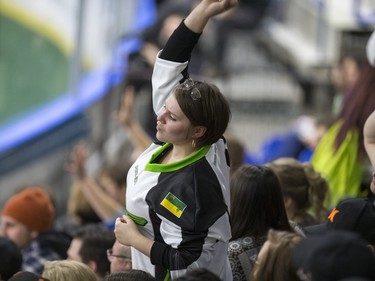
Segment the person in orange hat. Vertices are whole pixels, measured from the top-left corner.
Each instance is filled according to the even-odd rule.
[[[65,259],[67,250],[70,244],[71,238],[61,232],[57,232],[53,230],[53,226],[55,211],[51,198],[47,192],[42,187],[27,187],[14,195],[7,200],[4,206],[1,214],[0,235],[7,237],[15,243],[22,251],[22,256],[23,260],[21,269],[24,271],[29,271],[39,275],[43,272],[43,268],[45,261],[52,260]]]

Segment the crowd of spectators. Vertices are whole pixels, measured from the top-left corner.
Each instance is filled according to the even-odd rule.
[[[61,169],[72,176],[66,215],[57,217],[53,195],[43,186],[25,186],[15,192],[1,208],[0,241],[0,281],[40,280],[51,281],[85,280],[94,281],[140,280],[213,281],[314,281],[375,280],[375,170],[369,183],[363,177],[365,167],[375,167],[375,67],[371,55],[375,53],[375,49],[367,52],[368,61],[355,65],[356,72],[350,85],[345,85],[335,116],[309,147],[311,154],[302,161],[296,154],[279,155],[256,162],[249,160],[249,153],[237,137],[227,132],[230,115],[230,107],[224,96],[215,85],[194,79],[203,76],[199,58],[207,47],[198,43],[202,34],[214,27],[218,39],[225,35],[226,28],[255,28],[270,1],[253,1],[257,4],[245,8],[263,12],[238,23],[242,11],[235,0],[204,0],[200,1],[183,1],[184,6],[172,7],[170,1],[159,1],[161,15],[155,28],[161,31],[159,37],[149,30],[144,34],[146,42],[141,50],[130,58],[135,66],[142,60],[143,72],[133,68],[125,81],[124,93],[116,119],[129,136],[133,150],[126,158],[116,162],[105,162],[97,174],[90,174],[87,170],[89,149],[82,141],[73,148],[69,163]],[[152,109],[148,120],[155,125],[152,131],[134,117],[133,107],[137,92],[144,86],[152,88]],[[190,58],[192,62],[192,79],[189,75]],[[218,52],[223,56],[225,43]]]

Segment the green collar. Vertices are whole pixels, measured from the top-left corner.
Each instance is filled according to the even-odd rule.
[[[161,147],[152,155],[145,168],[146,171],[155,172],[170,172],[178,170],[199,160],[203,158],[208,152],[210,148],[210,145],[205,146],[200,149],[189,156],[179,161],[171,163],[165,164],[154,163],[154,161],[165,153],[172,148],[172,144],[166,143]]]

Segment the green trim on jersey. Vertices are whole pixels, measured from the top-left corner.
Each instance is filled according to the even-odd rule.
[[[170,281],[171,280],[170,271],[171,270],[167,269],[167,272],[165,277],[163,281]]]
[[[136,224],[141,226],[145,226],[148,222],[145,218],[140,217],[133,214],[128,211],[126,211],[127,216],[129,216]]]
[[[208,152],[211,146],[209,145],[203,147],[194,153],[190,156],[182,160],[175,162],[167,164],[163,164],[155,163],[153,162],[170,148],[172,144],[166,143],[155,152],[151,157],[148,163],[147,163],[145,167],[145,171],[154,172],[171,172],[176,171],[193,163],[196,162],[204,157]]]

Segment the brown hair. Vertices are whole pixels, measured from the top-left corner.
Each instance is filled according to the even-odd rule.
[[[293,158],[279,158],[267,164],[276,174],[278,176],[281,186],[282,191],[284,196],[289,196],[295,203],[300,215],[304,215],[311,206],[316,219],[320,222],[326,219],[328,211],[323,205],[324,200],[328,191],[328,182],[322,177],[320,173],[316,172],[310,163],[304,163],[304,164]],[[296,223],[300,223],[297,220]]]
[[[268,230],[272,228],[274,229],[292,231],[286,213],[280,185],[277,177],[273,171],[268,167],[264,166],[256,166],[245,164],[238,169],[233,175],[230,182],[231,202],[231,210],[230,212],[231,218],[232,240],[247,236],[262,237],[266,235]]]
[[[203,136],[196,140],[197,147],[202,147],[206,145],[211,145],[221,138],[226,130],[230,120],[231,116],[230,108],[228,102],[220,91],[215,85],[204,82],[194,81],[194,87],[199,90],[201,97],[198,99],[193,99],[191,95],[191,89],[188,89],[181,84],[174,89],[174,94],[181,109],[194,126],[204,126],[207,130]]]
[[[96,264],[96,274],[99,276],[104,277],[110,269],[110,263],[106,254],[106,250],[112,247],[116,239],[113,230],[108,229],[104,225],[96,223],[90,223],[77,228],[73,235],[73,239],[81,241],[81,245],[79,251],[79,255],[83,263],[87,264],[91,261],[94,261]]]

